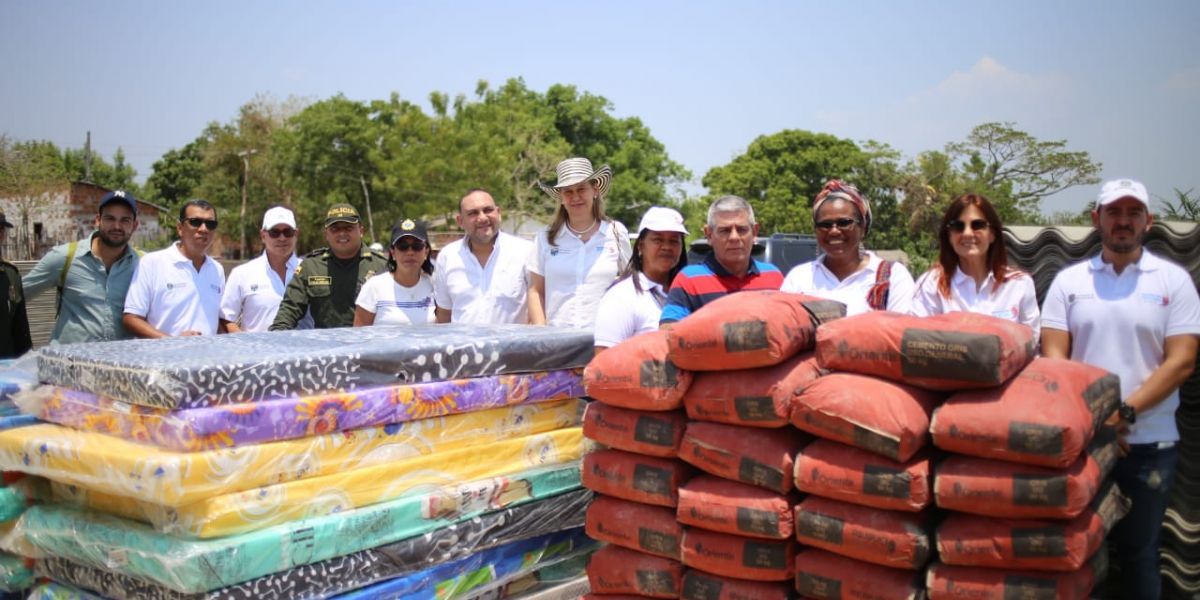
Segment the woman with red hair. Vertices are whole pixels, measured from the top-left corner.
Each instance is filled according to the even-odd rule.
[[[957,311],[979,313],[1007,319],[1027,325],[1033,329],[1033,339],[1038,340],[1040,316],[1033,279],[1027,273],[1008,267],[1007,253],[1001,238],[1002,224],[995,209],[988,199],[980,195],[966,194],[953,201],[944,215],[938,234],[940,250],[938,262],[917,281],[917,290],[912,306],[912,314],[923,316]]]

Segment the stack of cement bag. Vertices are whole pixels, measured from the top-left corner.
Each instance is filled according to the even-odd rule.
[[[584,375],[588,394],[599,401],[588,408],[584,433],[613,449],[585,457],[584,484],[601,493],[588,513],[588,534],[610,545],[595,554],[588,569],[592,595],[601,600],[617,595],[660,598],[788,598],[794,595],[793,577],[797,551],[792,514],[798,498],[794,490],[793,460],[810,438],[787,424],[793,391],[818,377],[810,352],[818,324],[844,316],[842,304],[780,292],[746,292],[714,302],[668,331],[641,335],[605,351],[590,364]]]
[[[390,598],[501,597],[541,587],[541,573],[558,580],[573,568],[579,574],[593,543],[582,533],[583,514],[591,493],[580,488],[581,412],[579,372],[591,354],[591,336],[558,329],[508,326],[485,328],[452,325],[402,328],[382,327],[128,341],[46,348],[37,359],[43,386],[17,397],[24,411],[51,423],[0,432],[0,467],[49,478],[53,502],[32,507],[20,517],[15,533],[41,555],[34,570],[51,581],[34,592],[36,598],[88,593],[111,598]]]
[[[948,453],[937,468],[934,489],[937,505],[950,511],[937,529],[938,563],[931,568],[927,580],[932,598],[961,597],[965,592],[980,598],[1032,597],[1042,595],[1065,599],[1086,598],[1104,575],[1107,555],[1102,542],[1113,526],[1128,510],[1128,502],[1107,479],[1119,455],[1115,431],[1101,425],[1120,403],[1119,378],[1099,368],[1064,360],[1037,358],[1003,387],[954,394],[935,412],[931,428],[934,444]]]

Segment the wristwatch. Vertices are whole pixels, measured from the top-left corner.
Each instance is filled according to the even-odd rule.
[[[1130,424],[1136,423],[1137,415],[1134,409],[1131,405],[1122,403],[1118,409],[1118,415],[1120,419]]]

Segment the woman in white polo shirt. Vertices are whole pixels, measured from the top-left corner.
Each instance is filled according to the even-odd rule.
[[[528,309],[530,323],[591,330],[594,326],[598,304],[604,293],[629,261],[632,252],[625,225],[604,216],[603,201],[613,174],[607,165],[596,171],[586,158],[569,158],[557,165],[557,182],[551,187],[539,182],[539,186],[559,203],[553,222],[546,231],[539,233],[527,267],[529,276]]]
[[[435,322],[434,290],[431,276],[434,268],[430,256],[430,248],[425,225],[408,219],[397,222],[393,228],[388,262],[389,272],[371,277],[363,285],[356,300],[353,326],[422,324]]]
[[[968,194],[955,199],[947,209],[938,232],[939,248],[938,262],[918,280],[911,312],[919,317],[956,311],[985,314],[1025,324],[1033,329],[1033,339],[1039,339],[1040,316],[1033,279],[1027,273],[1008,267],[1006,249],[1001,238],[1002,225],[997,212],[988,199],[982,195]]]
[[[595,352],[598,353],[635,335],[659,329],[659,321],[671,282],[687,263],[683,240],[687,234],[682,215],[674,209],[656,206],[648,209],[641,220],[629,263],[618,280],[605,293],[598,306],[594,336]]]

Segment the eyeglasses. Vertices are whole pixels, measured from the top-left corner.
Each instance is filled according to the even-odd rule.
[[[826,231],[830,231],[836,227],[839,230],[849,230],[858,224],[857,220],[849,218],[841,218],[837,219],[819,221],[814,224],[819,229]]]
[[[969,222],[969,226],[972,231],[981,231],[989,229],[989,223],[984,219],[974,219]],[[958,233],[962,233],[968,228],[968,223],[961,220],[955,220],[948,223],[948,228],[952,231]]]
[[[210,231],[216,230],[218,226],[218,221],[215,219],[204,219],[196,217],[193,217],[184,219],[184,222],[195,229],[199,229],[203,224]]]
[[[419,252],[424,250],[426,246],[425,242],[418,240],[414,240],[408,244],[404,241],[399,241],[391,247],[401,252],[406,252],[411,250]]]
[[[286,229],[272,229],[267,231],[268,235],[272,238],[276,239],[281,236],[289,239],[295,236],[296,232],[295,229],[288,228]]]

